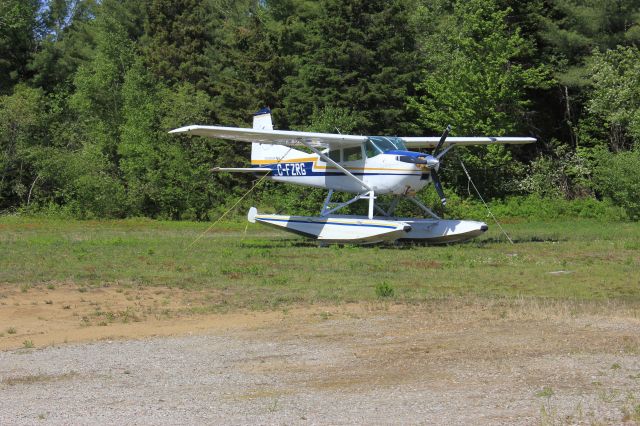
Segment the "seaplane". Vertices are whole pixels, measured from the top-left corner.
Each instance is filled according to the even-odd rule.
[[[246,128],[200,125],[190,125],[171,130],[171,134],[195,135],[218,139],[251,143],[251,167],[214,167],[213,172],[252,173],[274,181],[325,189],[328,193],[318,216],[281,215],[259,213],[254,206],[248,212],[248,221],[274,227],[317,240],[322,244],[331,243],[370,244],[397,241],[417,241],[428,244],[442,244],[464,241],[479,236],[489,228],[486,223],[477,221],[442,219],[416,198],[416,193],[432,183],[444,207],[446,200],[438,174],[442,157],[455,146],[493,144],[527,144],[537,141],[531,137],[449,137],[450,126],[438,137],[369,136],[280,130],[274,130],[270,109],[264,108],[253,115],[253,128]],[[410,201],[423,213],[421,218],[394,217],[398,204],[403,198]],[[342,209],[360,200],[368,202],[367,216],[336,214]],[[346,202],[332,202],[335,191],[355,194]],[[383,205],[377,198],[381,195],[388,195],[390,200]],[[414,150],[432,148],[430,153]]]

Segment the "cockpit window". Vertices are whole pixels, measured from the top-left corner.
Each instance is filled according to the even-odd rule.
[[[392,150],[405,150],[407,149],[403,142],[400,138],[394,137],[374,136],[370,136],[367,140],[365,147],[366,147],[367,156],[369,156],[370,146],[371,146],[373,156],[377,154]],[[373,149],[378,153],[373,154]]]
[[[367,158],[371,158],[383,152],[375,145],[369,140],[367,140],[365,144],[365,151]]]

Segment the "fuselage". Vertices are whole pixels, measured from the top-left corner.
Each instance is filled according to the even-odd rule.
[[[367,153],[364,147],[358,146],[334,151],[326,152],[330,158],[373,189],[377,194],[413,194],[426,186],[431,180],[428,166],[421,164],[413,164],[397,160],[402,155],[414,155],[419,153],[395,150],[388,153]],[[325,161],[318,155],[294,149],[290,149],[283,157],[252,159],[252,166],[273,169],[268,178],[276,181],[353,193],[363,193],[363,186],[332,164]]]

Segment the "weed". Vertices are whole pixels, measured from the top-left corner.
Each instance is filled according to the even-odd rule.
[[[16,334],[17,332],[16,328],[14,327],[9,327],[9,329],[8,327],[6,331],[7,333],[8,334]]]
[[[79,287],[78,290],[79,292],[84,293],[88,291],[88,289],[87,288],[83,286],[84,287]]]
[[[553,424],[553,418],[555,417],[555,413],[553,408],[551,404],[551,397],[555,394],[551,387],[546,386],[536,393],[536,396],[540,398],[545,398],[545,402],[542,403],[540,412],[541,414],[541,424]]]
[[[51,305],[52,303],[53,305],[53,301],[51,300],[45,300],[45,304]]]
[[[603,402],[607,403],[611,403],[615,401],[620,395],[620,391],[615,389],[609,390],[605,389],[602,389],[598,390],[598,396]]]
[[[73,371],[71,372],[58,375],[51,375],[41,374],[24,376],[12,377],[8,377],[2,380],[1,383],[8,386],[12,386],[26,384],[46,383],[64,380],[69,380],[77,376],[76,372]]]
[[[23,348],[27,349],[34,348],[34,344],[32,340],[28,339],[30,340],[24,340],[23,343]]]
[[[23,293],[29,292],[28,291],[31,287],[31,285],[29,284],[23,284],[20,287],[20,291]]]
[[[385,281],[375,286],[375,292],[378,298],[388,298],[393,296],[394,294],[394,289],[390,284]]]
[[[618,363],[614,363],[613,365],[612,363],[611,369],[613,370],[617,370],[621,368],[621,365]]]
[[[47,287],[47,289],[51,290],[55,290],[56,288],[57,287],[53,284],[48,284]]]
[[[71,306],[68,304],[66,304],[62,306],[62,309],[69,310],[67,309],[71,309]]]
[[[541,390],[536,393],[536,397],[545,398],[549,398],[553,396],[554,394],[554,392],[551,387],[546,386]]]
[[[275,398],[268,408],[268,411],[272,413],[276,412],[278,409],[278,398]]]

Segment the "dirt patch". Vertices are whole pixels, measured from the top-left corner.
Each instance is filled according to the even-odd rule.
[[[190,313],[195,310],[204,310],[217,298],[211,292],[189,291],[172,288],[136,288],[110,287],[90,288],[67,284],[54,284],[47,286],[10,288],[0,291],[0,350],[30,347],[39,347],[78,342],[108,339],[120,339],[191,334],[207,331],[248,326],[259,326],[267,322],[276,320],[283,315],[278,312],[243,312],[222,315],[218,314],[198,315]]]
[[[516,301],[449,299],[414,305],[387,302],[295,307],[278,311],[195,314],[188,308],[210,301],[211,294],[173,289],[80,289],[62,285],[54,289],[38,288],[4,291],[1,322],[15,327],[15,333],[5,333],[0,340],[6,349],[22,348],[24,340],[31,340],[36,348],[0,351],[0,399],[8,401],[0,416],[7,423],[31,423],[39,417],[63,424],[91,415],[113,424],[135,417],[142,423],[156,424],[195,423],[300,423],[301,419],[319,423],[576,424],[636,422],[640,421],[640,324],[637,307],[620,304],[586,304],[525,299]],[[78,345],[57,345],[98,339],[102,342]],[[140,339],[146,336],[184,335],[170,338]],[[163,317],[162,310],[168,308],[170,317]],[[58,391],[63,380],[66,392]],[[57,347],[40,348],[55,342]]]

